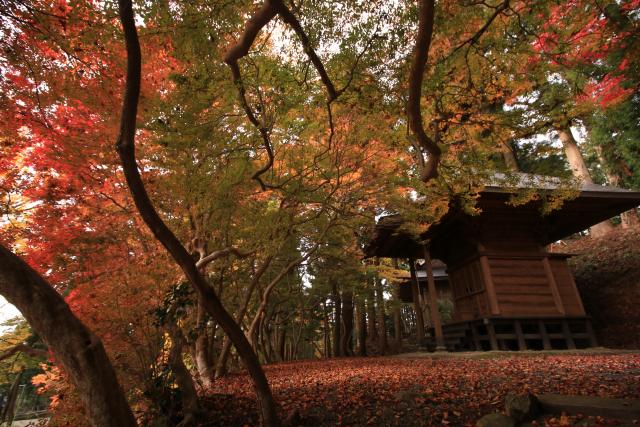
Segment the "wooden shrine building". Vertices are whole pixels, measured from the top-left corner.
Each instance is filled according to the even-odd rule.
[[[581,185],[577,198],[563,202],[562,207],[543,216],[539,200],[516,206],[507,203],[516,189],[533,188],[543,191],[555,190],[559,181],[547,177],[519,174],[519,183],[509,189],[500,185],[487,185],[476,202],[481,211],[479,215],[471,216],[454,207],[436,224],[417,239],[401,231],[402,218],[397,215],[384,216],[378,221],[372,240],[365,249],[367,257],[386,257],[412,260],[412,277],[419,290],[413,260],[420,258],[428,260],[424,265],[428,271],[432,270],[431,257],[442,260],[446,265],[454,311],[450,322],[441,326],[438,311],[429,309],[434,339],[439,349],[460,350],[580,348],[596,345],[590,322],[567,262],[568,254],[552,253],[544,249],[547,245],[639,205],[640,192],[590,184]],[[430,307],[436,307],[436,284],[432,273],[427,298]]]

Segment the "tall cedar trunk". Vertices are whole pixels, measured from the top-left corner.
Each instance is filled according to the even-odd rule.
[[[353,356],[353,350],[352,346],[353,340],[353,318],[354,314],[353,299],[353,295],[352,291],[344,291],[342,297],[342,319],[343,329],[341,339],[341,354],[345,356]]]
[[[358,355],[362,357],[368,356],[367,355],[366,341],[367,337],[367,327],[364,300],[358,297],[356,305],[356,314],[358,322],[357,324],[358,338]]]
[[[292,332],[294,336],[293,342],[290,344],[291,350],[289,360],[294,360],[298,358],[298,354],[299,344],[301,340],[302,335],[304,326],[304,310],[301,306],[299,313],[300,316],[298,324],[299,326],[297,334],[295,332],[295,323],[292,327]],[[304,352],[304,345],[303,350]]]
[[[377,312],[379,329],[378,332],[378,338],[379,348],[381,353],[385,353],[387,349],[387,345],[386,316],[383,293],[382,285],[381,280],[377,279],[375,281],[376,285],[375,287]]]
[[[395,301],[393,309],[394,333],[394,338],[395,346],[397,351],[401,351],[402,347],[402,325],[401,308],[399,298],[396,297],[397,300]]]
[[[323,353],[324,358],[329,358],[331,355],[331,343],[329,318],[327,308],[326,301],[322,304],[323,308],[323,333],[324,339],[323,343],[324,347],[323,349],[324,355]]]
[[[415,314],[417,339],[418,345],[422,345],[426,337],[425,334],[425,327],[422,307],[421,306],[421,301],[418,281],[417,279],[415,267],[415,262],[414,258],[409,260],[411,279],[411,287],[414,310]]]
[[[402,302],[399,295],[400,290],[398,286],[395,286],[395,291],[393,295],[394,302],[393,307],[394,338],[395,350],[399,352],[402,348],[402,327],[401,306]],[[394,267],[397,271],[399,268],[398,259],[393,259]]]
[[[261,318],[258,329],[258,342],[260,345],[265,359],[265,363],[271,363],[273,360],[273,350],[271,333],[270,326],[270,321],[271,317],[266,314]]]
[[[196,388],[191,374],[184,364],[182,353],[184,345],[184,338],[175,321],[169,320],[167,327],[172,343],[169,356],[169,362],[182,399],[183,421],[179,424],[182,426],[190,426],[195,424],[200,410]]]
[[[206,313],[202,303],[198,298],[197,315],[197,321],[196,325],[197,337],[195,343],[195,360],[198,373],[201,382],[204,387],[211,387],[212,372],[211,359],[209,356],[209,337],[206,325]]]
[[[605,158],[602,151],[602,147],[598,146],[596,149],[600,162],[606,172],[607,179],[610,185],[615,186],[619,186],[621,181],[620,176],[608,163]],[[638,216],[638,210],[635,208],[620,214],[621,220],[621,228],[631,228],[640,225],[640,219]]]
[[[63,367],[76,387],[93,426],[136,426],[135,420],[100,339],[89,331],[71,311],[62,297],[37,273],[18,257],[0,245],[0,292],[9,302],[17,307],[37,334],[45,341]]]
[[[273,347],[275,347],[274,356],[275,361],[284,361],[284,353],[285,339],[284,324],[281,320],[280,312],[276,312],[273,324],[273,333],[271,334],[273,342]]]
[[[336,284],[332,282],[332,293],[333,305],[334,317],[333,340],[333,357],[339,357],[343,355],[341,351],[341,331],[342,327],[341,314],[341,297]]]
[[[593,182],[583,157],[568,125],[566,127],[556,129],[563,146],[574,177],[585,183],[589,184]],[[594,237],[600,237],[605,235],[613,229],[612,223],[608,220],[606,220],[590,227],[590,234]]]
[[[367,332],[369,340],[377,341],[378,335],[376,324],[377,318],[376,320],[375,299],[375,294],[373,289],[369,289],[368,296],[366,301],[366,305],[368,328],[368,332]]]
[[[286,359],[285,354],[286,332],[286,324],[283,323],[283,324],[279,326],[279,330],[277,336],[278,336],[277,351],[278,357],[280,361],[285,361]]]
[[[280,424],[276,411],[276,406],[266,377],[257,356],[240,327],[226,310],[214,290],[200,273],[191,255],[158,215],[147,193],[139,171],[135,155],[135,143],[137,108],[140,95],[141,73],[141,53],[131,0],[119,0],[120,20],[124,31],[127,59],[127,72],[120,130],[116,147],[121,160],[124,174],[135,204],[144,221],[159,242],[164,246],[174,259],[198,294],[210,316],[219,324],[234,344],[252,379],[258,402],[258,406],[262,424],[266,426],[276,426]]]

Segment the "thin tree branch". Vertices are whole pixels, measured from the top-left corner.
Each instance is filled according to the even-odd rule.
[[[273,7],[284,21],[286,23],[290,26],[298,36],[305,52],[316,69],[321,79],[327,90],[329,104],[337,98],[338,94],[333,83],[328,75],[322,62],[313,48],[307,35],[299,21],[291,11],[287,7],[282,0],[271,0]]]
[[[479,30],[472,36],[467,39],[462,43],[455,48],[448,56],[448,57],[452,56],[463,47],[468,44],[471,45],[477,43],[482,36],[489,28],[495,19],[507,9],[509,8],[509,0],[504,0],[502,3],[494,7],[494,12],[491,16]]]
[[[0,361],[4,360],[18,353],[23,353],[31,357],[45,357],[49,354],[46,350],[34,348],[30,346],[25,343],[20,343],[6,351],[0,355]]]
[[[231,69],[234,83],[237,87],[239,100],[249,120],[260,132],[264,148],[267,153],[268,158],[266,163],[252,175],[252,179],[257,180],[263,191],[269,188],[277,188],[272,185],[268,185],[262,180],[261,176],[272,168],[275,157],[270,138],[270,130],[266,124],[260,123],[249,105],[246,95],[246,89],[242,80],[242,75],[238,63],[239,59],[247,55],[259,32],[263,28],[278,14],[294,31],[300,40],[304,50],[316,69],[328,93],[327,112],[330,130],[329,139],[329,148],[333,139],[335,132],[331,105],[347,87],[337,92],[322,62],[313,48],[307,35],[299,21],[282,0],[266,0],[261,7],[247,22],[243,33],[237,42],[229,48],[224,56],[224,62],[228,64]]]
[[[229,48],[224,56],[223,60],[231,69],[233,81],[238,91],[238,96],[240,103],[246,114],[250,122],[259,130],[268,159],[266,164],[259,169],[252,175],[252,179],[257,180],[263,191],[268,187],[260,177],[273,166],[274,161],[274,157],[268,128],[259,122],[248,103],[246,96],[246,90],[242,78],[240,68],[238,63],[239,59],[247,55],[260,30],[270,22],[276,15],[276,11],[270,1],[265,1],[262,6],[247,22],[243,33],[237,42]]]
[[[254,254],[256,251],[245,253],[234,247],[229,247],[213,252],[197,261],[195,266],[199,269],[206,267],[210,263],[220,258],[225,256],[234,255],[238,258],[246,258]]]

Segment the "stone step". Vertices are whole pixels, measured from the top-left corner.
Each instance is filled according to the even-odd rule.
[[[549,394],[536,395],[540,404],[542,413],[558,414],[564,412],[569,415],[575,415],[580,414],[588,416],[601,416],[607,418],[611,418],[625,420],[640,420],[640,399],[618,399],[588,396],[576,396]]]

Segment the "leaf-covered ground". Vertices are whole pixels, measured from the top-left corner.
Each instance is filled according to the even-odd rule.
[[[265,367],[277,401],[282,405],[283,417],[298,412],[299,419],[296,425],[320,426],[341,425],[357,426],[364,425],[401,426],[446,425],[456,426],[473,425],[483,414],[503,410],[503,399],[506,393],[515,392],[578,394],[611,397],[640,397],[640,353],[598,355],[538,355],[527,357],[457,358],[436,359],[428,358],[399,358],[385,357],[337,359],[276,364]],[[205,425],[239,426],[256,424],[255,407],[251,385],[247,375],[237,374],[216,382],[208,394],[207,402],[211,411]]]

